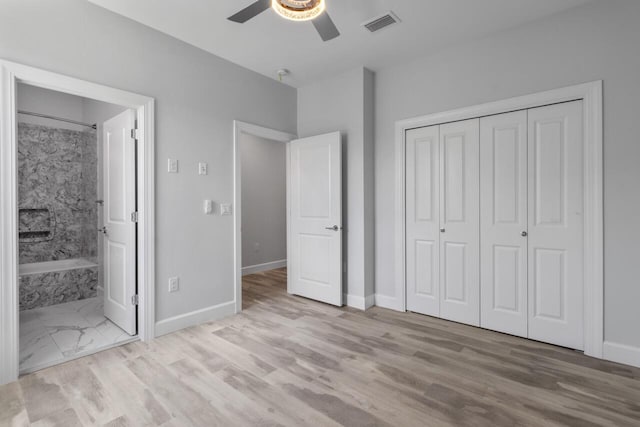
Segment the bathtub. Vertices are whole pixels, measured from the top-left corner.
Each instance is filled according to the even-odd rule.
[[[88,259],[79,258],[73,259],[22,264],[19,265],[19,271],[20,293],[19,298],[20,310],[34,309],[97,296],[98,272],[98,264]]]

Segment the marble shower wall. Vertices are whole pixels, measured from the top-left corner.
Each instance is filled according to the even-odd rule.
[[[18,150],[20,226],[19,259],[20,264],[46,261],[79,258],[95,259],[97,255],[97,206],[95,202],[97,198],[97,136],[95,130],[77,131],[23,123],[18,123]]]

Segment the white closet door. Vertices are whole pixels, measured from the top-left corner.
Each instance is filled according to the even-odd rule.
[[[583,109],[581,101],[533,109],[529,111],[529,237],[529,338],[576,349],[583,349],[583,143]]]
[[[440,315],[439,284],[439,150],[439,125],[406,131],[406,258],[407,310],[436,317]]]
[[[525,337],[527,336],[527,184],[527,111],[519,111],[481,119],[480,155],[481,243],[481,326],[485,328]]]
[[[442,318],[478,326],[480,322],[479,279],[479,118],[440,126],[440,220],[441,224],[440,247],[440,312]]]

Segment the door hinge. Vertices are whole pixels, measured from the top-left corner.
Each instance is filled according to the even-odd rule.
[[[139,136],[138,129],[131,129],[131,138],[135,140],[136,140],[140,139],[137,137]]]
[[[131,299],[132,305],[137,306],[139,303],[139,298],[138,294],[134,294]]]
[[[131,221],[135,223],[139,222],[138,221],[138,212],[136,211],[137,212],[132,212],[131,215]]]

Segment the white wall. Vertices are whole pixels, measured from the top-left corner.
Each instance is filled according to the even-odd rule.
[[[373,95],[373,74],[368,69],[358,68],[314,84],[298,89],[298,134],[301,138],[340,130],[342,135],[343,149],[343,257],[348,266],[344,281],[344,292],[348,295],[347,304],[362,308],[367,297],[372,301],[373,291],[373,150],[373,134],[372,129],[373,109],[364,107],[365,91],[369,100]]]
[[[296,90],[250,71],[82,0],[3,0],[0,15],[0,58],[31,65],[67,75],[150,96],[156,98],[156,316],[159,321],[232,301],[234,297],[233,238],[233,217],[205,216],[202,211],[202,199],[210,198],[218,202],[230,202],[233,198],[233,120],[237,119],[292,133],[296,132]],[[168,294],[167,278],[180,275],[180,292]],[[180,160],[180,174],[166,174],[168,157]],[[197,175],[197,161],[208,161],[211,172],[206,176]]]
[[[286,179],[286,143],[274,141],[248,134],[241,133],[239,143],[241,160],[242,210],[242,266],[246,267],[286,260],[287,256]]]
[[[604,148],[605,202],[605,336],[608,341],[640,347],[640,267],[638,245],[640,238],[640,193],[637,189],[640,181],[640,137],[637,129],[640,94],[640,2],[633,0],[617,0],[590,4],[525,26],[452,48],[414,62],[378,71],[376,77],[376,292],[394,297],[393,247],[394,243],[394,121],[599,79],[604,79],[605,144]]]

